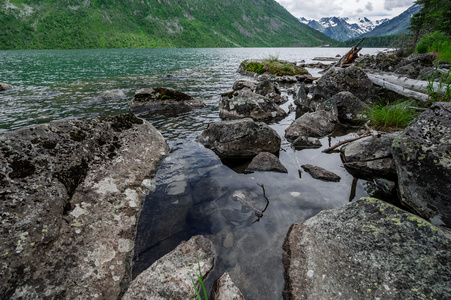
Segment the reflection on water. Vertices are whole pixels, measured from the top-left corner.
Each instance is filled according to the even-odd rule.
[[[219,95],[230,90],[234,81],[243,78],[235,72],[240,62],[248,58],[263,58],[277,54],[281,59],[310,62],[314,56],[333,56],[344,53],[348,49],[314,48],[263,49],[161,49],[46,51],[0,51],[1,81],[16,86],[13,90],[0,94],[0,132],[58,119],[77,116],[87,117],[128,111],[127,100],[104,102],[93,99],[104,90],[120,88],[130,99],[136,90],[146,87],[162,86],[180,90],[202,100],[208,105],[204,108],[182,113],[153,113],[140,115],[159,129],[168,141],[171,150],[155,177],[155,190],[147,196],[139,220],[136,242],[133,275],[135,276],[184,240],[196,234],[207,234],[214,242],[217,255],[214,269],[207,282],[208,286],[226,270],[247,299],[279,299],[283,288],[282,243],[290,225],[305,220],[323,210],[339,207],[351,200],[366,196],[375,189],[373,184],[360,180],[356,181],[343,167],[338,153],[324,154],[322,150],[339,141],[351,137],[352,133],[343,131],[322,139],[323,148],[297,151],[283,138],[285,129],[296,117],[292,111],[286,119],[271,125],[282,138],[281,161],[288,170],[288,174],[261,172],[249,174],[239,173],[224,165],[214,153],[193,141],[210,122],[218,121],[218,105]],[[314,179],[306,173],[299,174],[301,164],[314,164],[334,172],[342,178],[340,182],[325,182]],[[256,212],[264,209],[267,202],[260,185],[264,186],[269,205],[258,223]],[[287,111],[292,99],[281,107]]]

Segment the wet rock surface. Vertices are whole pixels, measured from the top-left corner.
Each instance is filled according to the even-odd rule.
[[[303,136],[301,136],[294,140],[294,141],[292,145],[298,150],[306,149],[311,148],[318,148],[322,147],[322,144],[320,140],[316,138],[307,137]]]
[[[316,85],[313,90],[313,99],[329,99],[339,92],[348,91],[358,98],[363,101],[372,101],[371,98],[375,92],[373,84],[364,71],[354,66],[346,68],[332,68],[318,80]]]
[[[203,281],[214,266],[215,253],[211,241],[203,236],[194,236],[187,241],[183,242],[172,251],[158,260],[150,267],[133,280],[122,299],[126,300],[145,299],[191,299],[195,293],[192,278],[197,288],[201,291],[199,280],[197,276],[200,270]]]
[[[0,83],[0,91],[2,91],[9,90],[13,88],[11,85],[4,83]]]
[[[309,164],[308,164],[300,166],[305,170],[303,171],[305,171],[310,174],[313,178],[318,179],[325,181],[339,182],[341,180],[340,176],[339,176],[332,172],[320,167]]]
[[[118,89],[113,89],[115,90],[110,90],[103,92],[96,97],[95,99],[101,101],[122,100],[127,98],[127,97],[122,90]]]
[[[217,122],[210,123],[205,131],[195,139],[208,148],[212,149],[220,158],[253,157],[262,152],[277,153],[280,149],[281,139],[277,132],[264,123],[259,123],[247,118],[247,119],[227,121]]]
[[[259,153],[256,157],[255,156],[247,168],[246,171],[250,172],[259,171],[266,171],[271,172],[288,173],[287,169],[283,165],[278,158],[278,157],[271,153],[267,152],[261,152],[263,153]]]
[[[451,180],[451,103],[441,102],[433,105],[406,128],[393,143],[392,150],[398,178],[401,201],[420,215],[436,224],[446,224],[449,228],[451,225],[451,208],[450,204],[451,198]]]
[[[341,208],[324,211],[302,223],[292,225],[283,246],[285,252],[283,258],[286,279],[284,299],[423,299],[427,298],[446,299],[451,298],[451,288],[449,284],[451,273],[451,251],[450,234],[418,217],[377,199],[366,198],[351,203]]]
[[[88,120],[63,120],[48,124],[33,126],[0,135],[0,180],[1,184],[0,203],[2,233],[0,237],[1,271],[0,294],[7,299],[81,298],[117,299],[128,283],[137,217],[152,174],[156,171],[167,150],[166,142],[159,132],[149,123],[132,115],[127,114]]]
[[[392,142],[399,134],[399,132],[395,132],[391,133],[367,137],[350,143],[342,147],[340,151],[342,160],[346,169],[354,176],[360,178],[366,178],[370,179],[375,177],[379,177],[394,180],[396,179],[396,172],[391,149]]]
[[[154,110],[182,110],[196,108],[201,108],[206,106],[202,101],[184,93],[173,89],[158,87],[160,88],[146,88],[142,89],[137,92],[132,100],[129,104],[130,109],[137,112],[141,111]]]

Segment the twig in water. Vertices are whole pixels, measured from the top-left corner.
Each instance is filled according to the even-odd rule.
[[[256,183],[262,188],[263,192],[263,195],[267,202],[265,208],[261,211],[257,209],[254,208],[255,212],[256,217],[257,215],[257,220],[255,220],[252,224],[256,223],[257,222],[262,218],[264,213],[267,209],[269,205],[270,202],[266,195],[265,189],[263,184]]]

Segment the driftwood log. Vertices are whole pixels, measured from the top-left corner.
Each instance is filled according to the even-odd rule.
[[[337,67],[346,67],[352,64],[355,59],[358,58],[358,52],[363,48],[359,47],[361,48],[357,47],[362,43],[365,38],[362,38],[355,46],[351,48],[351,50],[346,53],[335,65]]]

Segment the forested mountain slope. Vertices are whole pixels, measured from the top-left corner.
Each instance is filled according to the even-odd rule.
[[[161,47],[219,47],[242,46],[316,46],[332,41],[324,35],[301,23],[274,0],[193,0],[187,1],[171,0],[0,0],[0,49],[55,49],[88,48]]]

